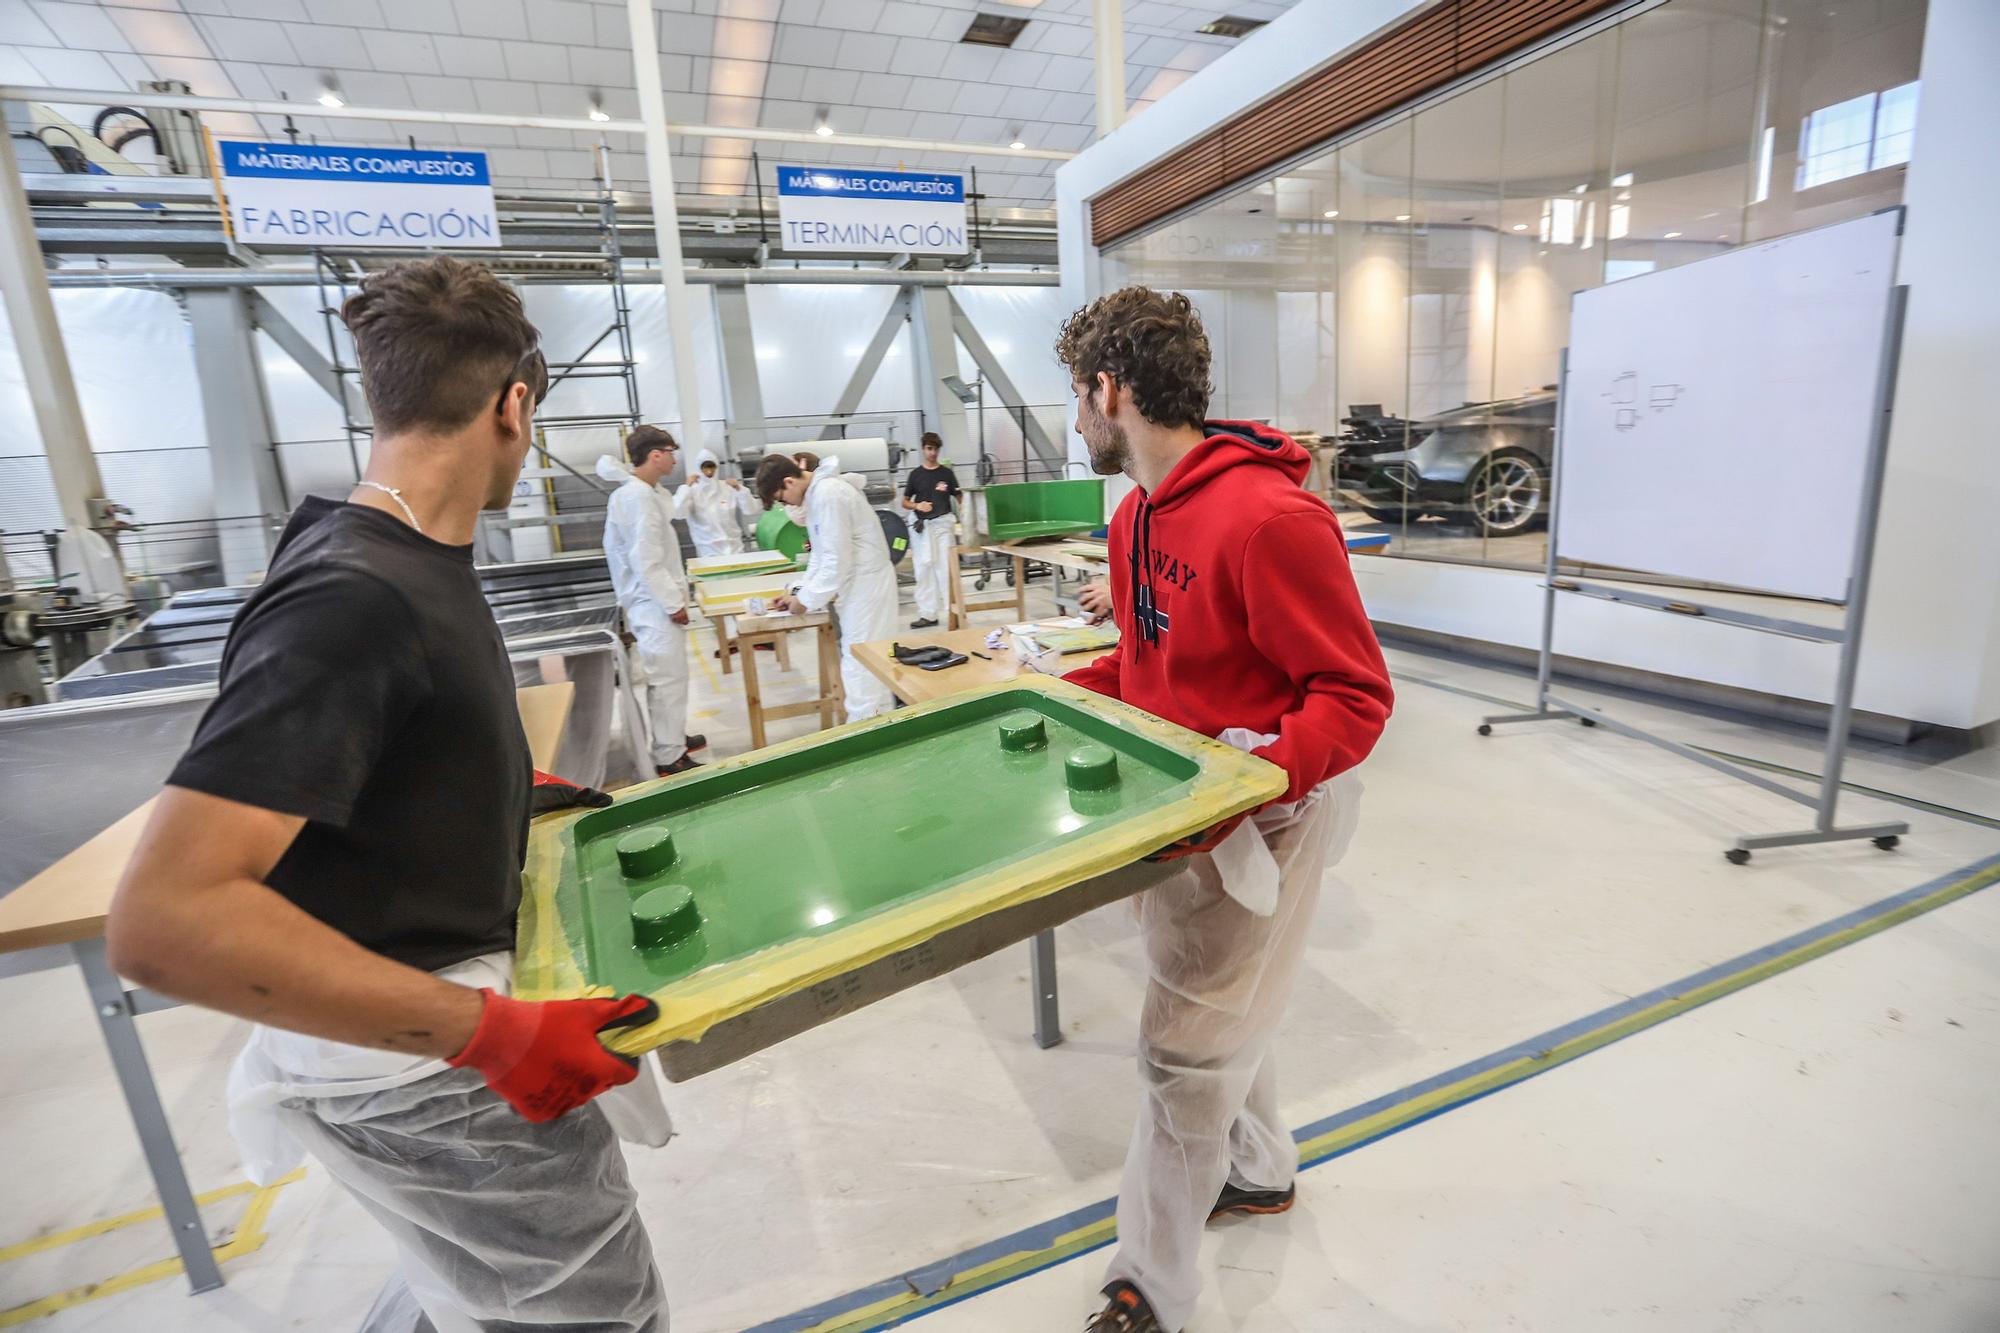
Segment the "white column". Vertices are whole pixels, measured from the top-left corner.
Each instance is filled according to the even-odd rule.
[[[267,568],[272,546],[271,519],[286,510],[272,447],[272,439],[244,288],[186,290],[182,299],[193,336],[196,372],[202,399],[224,580],[232,585],[250,582]]]
[[[104,498],[104,486],[94,457],[54,308],[25,190],[11,138],[0,132],[0,286],[28,392],[66,527],[79,532],[91,529],[96,503]]]
[[[1092,0],[1093,23],[1095,32],[1095,83],[1097,107],[1098,135],[1100,139],[1117,129],[1124,122],[1127,104],[1126,71],[1123,26],[1123,0]]]
[[[672,349],[680,418],[679,440],[689,458],[704,445],[691,310],[680,245],[671,152],[658,59],[659,49],[651,0],[627,0],[636,83],[644,131],[654,227]]]

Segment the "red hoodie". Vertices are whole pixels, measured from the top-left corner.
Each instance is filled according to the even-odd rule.
[[[1184,457],[1151,496],[1139,489],[1126,496],[1110,526],[1111,590],[1121,638],[1117,650],[1065,678],[1212,737],[1233,726],[1279,738],[1254,752],[1285,769],[1291,781],[1280,801],[1294,801],[1318,784],[1360,763],[1370,753],[1389,717],[1394,697],[1381,650],[1361,604],[1338,523],[1327,504],[1299,487],[1310,467],[1307,452],[1285,434],[1255,422],[1213,421],[1207,438]]]

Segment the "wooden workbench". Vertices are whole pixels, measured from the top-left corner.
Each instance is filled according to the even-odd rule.
[[[890,641],[877,641],[854,646],[854,657],[882,681],[905,703],[916,704],[965,690],[1009,681],[1030,671],[1016,659],[1011,642],[997,649],[984,647],[990,626],[951,630],[914,631]],[[891,649],[897,643],[907,648],[939,646],[968,655],[966,663],[934,673],[896,662]],[[1065,671],[1077,669],[1113,649],[1068,654],[1061,659]],[[985,659],[970,655],[976,651],[985,655]]]
[[[817,713],[822,730],[834,726],[835,712],[845,701],[840,676],[838,639],[831,612],[804,613],[722,614],[715,617],[720,655],[726,664],[733,649],[740,647],[745,698],[752,749],[762,749],[767,743],[766,722]],[[777,705],[764,705],[755,649],[766,641],[775,645],[781,668],[789,669],[789,654],[785,647],[788,634],[801,631],[812,632],[816,649],[818,693],[810,700]]]
[[[174,1001],[143,991],[128,991],[106,963],[103,937],[106,917],[117,884],[152,812],[150,799],[78,848],[0,899],[0,955],[59,944],[68,947],[83,976],[171,1232],[194,1292],[221,1287],[222,1279],[133,1021],[140,1014],[173,1007]],[[573,682],[521,687],[516,694],[535,767],[548,771],[553,763],[576,690]]]

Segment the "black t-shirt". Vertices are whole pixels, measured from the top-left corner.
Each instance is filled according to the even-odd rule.
[[[245,602],[231,628],[221,661],[220,689],[168,783],[307,820],[266,881],[304,911],[372,950],[428,971],[513,946],[533,773],[502,636],[482,595],[470,548],[434,542],[387,513],[362,506],[308,498],[286,527],[265,581]]]
[[[952,498],[962,491],[951,468],[943,464],[935,468],[919,465],[911,471],[904,487],[904,495],[914,501],[929,500],[935,507],[928,513],[915,513],[918,519],[948,518],[953,512]]]

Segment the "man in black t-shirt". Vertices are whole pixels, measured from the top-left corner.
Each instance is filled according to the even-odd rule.
[[[403,1262],[365,1327],[384,1327],[414,1299],[439,1327],[546,1324],[640,1333],[663,1326],[662,1289],[615,1134],[592,1097],[634,1079],[635,1066],[602,1046],[599,1031],[646,1022],[656,1010],[643,997],[527,1003],[507,996],[533,774],[504,645],[471,560],[479,511],[508,505],[548,374],[517,295],[481,266],[441,257],[372,274],[344,307],[376,428],[366,476],[344,503],[309,499],[290,520],[264,582],[242,606],[224,650],[219,693],[160,797],[112,905],[106,934],[112,967],[140,985],[257,1023],[230,1081],[231,1117],[253,1178],[266,1182],[309,1151],[392,1233]]]
[[[925,432],[921,438],[922,464],[910,472],[900,500],[912,527],[912,552],[916,581],[915,600],[919,618],[910,625],[916,629],[935,627],[948,613],[950,584],[956,573],[954,500],[963,493],[951,468],[941,462],[942,440],[935,432]]]

